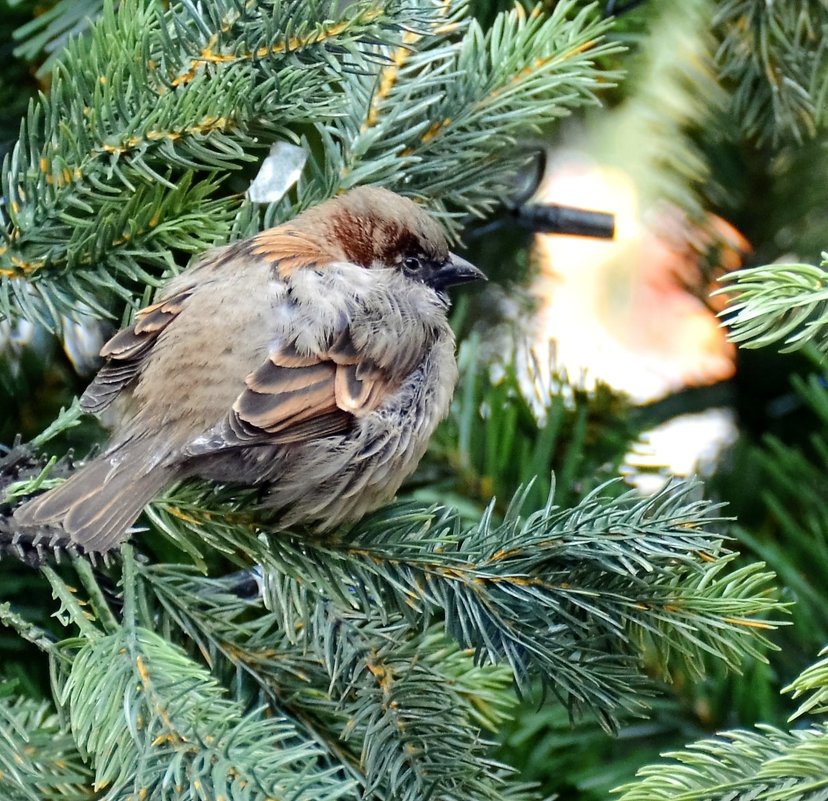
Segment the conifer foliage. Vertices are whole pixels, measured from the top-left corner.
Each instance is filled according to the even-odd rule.
[[[738,669],[745,657],[761,659],[780,611],[771,575],[761,563],[738,562],[725,536],[727,521],[696,484],[674,484],[648,499],[605,483],[565,509],[502,471],[499,496],[481,510],[407,500],[322,539],[301,531],[278,531],[257,512],[254,493],[192,483],[174,489],[147,508],[145,533],[104,566],[77,559],[38,567],[46,615],[16,603],[0,603],[0,623],[48,662],[50,695],[18,676],[0,682],[0,796],[13,800],[268,801],[275,799],[533,799],[540,794],[492,757],[489,742],[521,695],[546,689],[574,718],[591,713],[611,732],[628,716],[646,714],[655,676],[699,675],[711,661]],[[162,280],[207,248],[281,221],[316,202],[357,184],[378,183],[430,205],[457,236],[466,217],[490,212],[503,198],[525,160],[516,142],[576,108],[595,103],[597,90],[614,84],[619,49],[597,7],[572,0],[499,12],[485,29],[454,0],[250,0],[85,2],[82,19],[65,0],[24,31],[24,54],[48,47],[50,84],[31,104],[2,171],[0,314],[64,333],[71,319],[126,320]],[[546,482],[559,419],[572,411],[551,393],[541,394],[541,412],[524,406],[516,423],[519,385],[486,383],[479,403],[457,403],[452,430],[500,426],[503,461],[532,452]],[[266,208],[249,201],[244,192],[273,143],[301,146],[308,158],[295,187]],[[4,457],[4,508],[68,470],[68,459],[36,465],[23,445]],[[46,450],[79,423],[76,404],[67,409],[32,445]],[[773,734],[762,741],[780,749],[807,736]],[[822,680],[818,669],[795,687],[804,693]],[[472,387],[480,368],[464,364],[464,387]]]

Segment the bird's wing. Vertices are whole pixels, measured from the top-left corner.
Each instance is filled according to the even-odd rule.
[[[238,396],[220,429],[192,448],[193,456],[230,447],[269,444],[298,443],[347,432],[358,418],[376,409],[396,386],[397,382],[371,362],[356,353],[347,327],[323,354],[300,354],[293,345],[283,346],[271,352],[266,362],[246,377],[244,390]]]
[[[134,324],[116,334],[103,346],[100,355],[106,359],[105,363],[81,397],[81,407],[88,412],[98,412],[110,404],[120,392],[136,378],[143,362],[156,342],[160,334],[180,312],[193,290],[188,288],[143,309],[137,312]]]

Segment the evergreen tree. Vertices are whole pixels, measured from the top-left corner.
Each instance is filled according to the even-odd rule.
[[[521,143],[571,111],[594,105],[600,89],[611,105],[623,95],[615,86],[655,19],[647,3],[611,20],[597,6],[566,0],[532,9],[463,4],[446,0],[162,3],[155,0],[60,2],[17,29],[18,57],[39,63],[39,87],[4,161],[0,298],[5,337],[0,369],[11,414],[3,435],[27,434],[2,457],[1,579],[0,796],[11,799],[119,799],[536,798],[556,782],[581,789],[630,773],[588,764],[583,751],[611,754],[610,732],[630,732],[635,717],[690,719],[688,688],[705,673],[727,693],[724,669],[746,670],[746,694],[776,691],[763,654],[782,607],[764,564],[738,555],[729,532],[770,562],[798,601],[787,636],[812,662],[826,624],[818,619],[826,559],[809,546],[825,540],[823,431],[797,451],[779,437],[741,450],[752,465],[764,454],[762,511],[733,526],[697,483],[675,484],[646,498],[611,480],[625,451],[651,419],[603,387],[588,392],[529,368],[533,397],[511,354],[493,356],[473,302],[457,308],[462,378],[452,413],[404,499],[326,537],[278,529],[260,513],[253,492],[189,481],[146,508],[143,533],[102,565],[15,542],[7,514],[20,499],[63,478],[100,433],[71,400],[81,384],[71,368],[99,328],[125,323],[165,279],[209,247],[254,233],[348,187],[374,182],[416,198],[440,214],[455,237],[510,196],[528,158]],[[694,10],[710,16],[709,66],[722,95],[716,108],[696,109],[663,139],[664,194],[694,215],[709,208],[735,213],[763,159],[778,180],[761,207],[795,192],[780,167],[814,164],[808,142],[824,125],[826,67],[820,46],[828,15],[820,0],[794,5],[695,1]],[[740,731],[690,747],[623,788],[624,799],[818,798],[824,791],[826,732],[820,723],[789,733],[777,727]],[[819,359],[825,328],[824,267],[771,265],[733,275],[732,332],[737,341],[807,348],[815,377],[798,390],[824,427],[828,406]],[[274,187],[273,202],[255,202],[246,190],[269,152],[299,158],[299,180]],[[535,727],[548,733],[537,749],[567,774],[535,772],[543,787],[527,784],[508,764]],[[794,205],[782,203],[753,241],[769,262],[792,225],[804,244],[815,222],[784,219]],[[825,711],[826,669],[821,660],[790,684],[805,716]],[[0,76],[13,118],[22,93],[18,63]],[[725,192],[714,166],[739,164],[741,185]],[[587,745],[572,758],[559,722],[563,716]],[[22,4],[10,26],[32,17],[32,5]],[[506,746],[494,755],[488,739],[507,735]],[[645,747],[624,763],[643,764]],[[527,697],[537,718],[515,704]],[[679,691],[659,696],[671,678]],[[39,566],[22,569],[17,554]]]

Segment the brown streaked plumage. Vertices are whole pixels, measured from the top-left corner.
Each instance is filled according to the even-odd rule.
[[[146,503],[169,484],[191,476],[265,486],[269,503],[281,510],[284,525],[299,521],[324,529],[359,516],[392,496],[418,463],[438,422],[445,416],[457,377],[453,336],[446,318],[448,285],[483,278],[477,269],[450,253],[440,224],[413,203],[381,188],[361,188],[311,209],[289,222],[209,254],[168,284],[160,300],[137,313],[134,324],[115,335],[101,350],[106,362],[81,398],[83,409],[94,413],[113,405],[118,420],[104,453],[62,485],[21,505],[13,519],[21,533],[53,533],[89,551],[104,552],[121,542]]]

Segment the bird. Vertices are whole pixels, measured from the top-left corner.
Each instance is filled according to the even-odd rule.
[[[168,282],[157,301],[137,312],[133,324],[119,331],[102,347],[103,366],[81,396],[81,409],[90,413],[107,412],[115,421],[104,450],[59,486],[24,502],[12,513],[17,532],[48,532],[84,552],[106,553],[125,541],[143,508],[164,489],[189,477],[261,488],[262,505],[277,512],[280,526],[300,524],[321,532],[360,517],[391,499],[417,466],[438,423],[447,416],[458,377],[454,336],[448,320],[448,287],[486,279],[482,271],[450,250],[446,231],[431,214],[411,200],[381,187],[366,185],[325,201],[278,226],[209,252]]]

